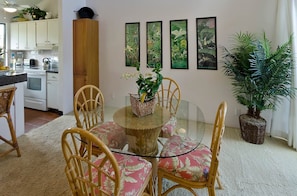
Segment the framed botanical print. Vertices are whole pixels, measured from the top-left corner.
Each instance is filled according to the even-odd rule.
[[[162,21],[156,21],[152,22],[147,22],[146,25],[146,34],[147,54],[147,67],[153,68],[156,64],[160,64],[161,68],[162,66]]]
[[[125,62],[126,66],[130,66],[135,67],[140,63],[140,23],[138,22],[134,22],[136,23],[126,23],[125,26]]]
[[[217,55],[216,24],[216,17],[209,17],[205,18],[196,18],[197,46],[197,69],[217,70]]]
[[[188,39],[187,20],[185,19],[183,20],[171,20],[170,23],[170,41],[171,69],[188,69]]]

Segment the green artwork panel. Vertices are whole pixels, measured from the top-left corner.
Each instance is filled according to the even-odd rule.
[[[171,68],[174,69],[188,69],[188,39],[187,24],[187,20],[174,20],[170,21],[170,42],[171,62]]]
[[[153,22],[147,22],[147,30],[146,34],[147,40],[147,67],[154,68],[156,64],[160,64],[160,67],[162,67],[162,21],[157,21]]]
[[[196,20],[197,34],[197,69],[217,70],[217,54],[216,33],[216,18],[214,17],[210,17],[206,18],[197,18]]]
[[[130,66],[135,67],[140,63],[140,23],[138,22],[136,23],[126,23],[125,26],[125,62],[126,66]]]

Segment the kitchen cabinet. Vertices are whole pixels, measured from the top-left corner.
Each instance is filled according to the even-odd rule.
[[[24,134],[25,132],[24,103],[24,98],[23,100],[24,94],[24,87],[23,89],[24,84],[23,83],[25,82],[21,82],[13,84],[10,85],[0,86],[0,88],[6,88],[11,86],[15,86],[17,88],[15,92],[13,104],[12,104],[10,109],[11,113],[12,120],[13,122],[17,137]],[[8,126],[7,122],[5,118],[0,118],[1,135],[7,138],[10,138],[10,130]],[[4,142],[0,141],[0,144]]]
[[[58,109],[58,92],[59,94],[58,87],[58,79],[59,81],[58,73],[47,73],[47,107],[53,109]]]
[[[36,22],[36,40],[37,46],[38,48],[47,47],[58,46],[59,42],[58,19],[50,19],[46,20],[40,20]]]
[[[10,46],[11,50],[32,50],[36,48],[35,27],[35,21],[31,21],[27,22],[17,22],[11,23],[10,27],[11,29],[11,33],[10,35],[11,39]]]
[[[13,50],[18,50],[19,46],[19,27],[18,23],[11,23],[10,28],[11,33],[10,36],[11,41],[10,48]]]
[[[99,87],[99,24],[97,20],[88,19],[87,17],[83,19],[78,19],[73,21],[73,71],[74,75],[73,79],[74,83],[74,95],[79,88],[87,84],[92,84]]]

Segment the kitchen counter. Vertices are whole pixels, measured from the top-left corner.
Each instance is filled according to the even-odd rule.
[[[25,73],[20,71],[14,72],[16,71],[10,71],[0,76],[0,88],[5,88],[13,86],[17,88],[15,92],[13,104],[11,106],[10,110],[15,131],[16,131],[16,135],[17,137],[25,133],[24,111],[24,87],[27,80],[27,73]],[[10,138],[10,133],[9,128],[7,122],[2,118],[1,120],[0,118],[1,135],[5,137],[6,138]],[[1,143],[3,141],[0,141],[0,145]]]
[[[15,72],[11,71],[5,74],[6,75],[1,75],[0,78],[0,86],[2,86],[18,83],[22,82],[27,81],[27,73],[23,72]]]
[[[58,68],[49,68],[44,70],[46,70],[46,72],[54,73],[58,73]]]

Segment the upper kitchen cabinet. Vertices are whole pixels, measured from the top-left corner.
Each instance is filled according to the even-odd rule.
[[[50,19],[48,20],[40,20],[36,22],[36,38],[37,48],[49,48],[54,46],[58,46],[59,41],[58,20],[59,19]]]
[[[35,22],[34,21],[30,21],[28,22],[19,22],[11,23],[11,42],[10,46],[12,50],[32,50],[36,48],[35,26]]]

